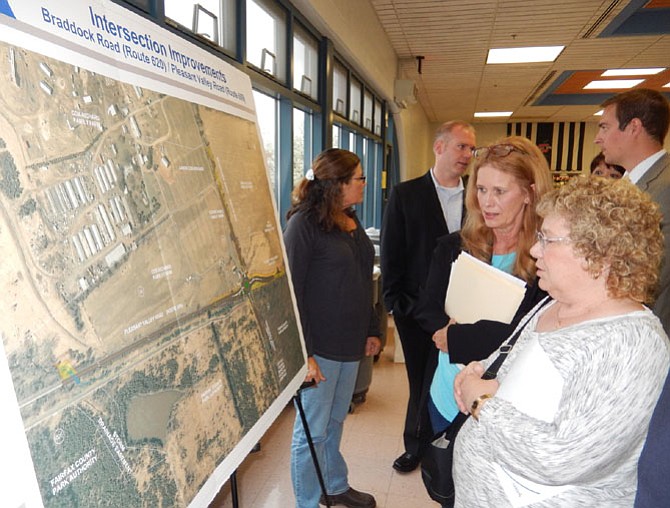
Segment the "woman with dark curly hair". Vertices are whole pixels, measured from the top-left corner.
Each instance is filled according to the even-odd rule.
[[[457,436],[454,452],[454,478],[457,507],[508,506],[555,507],[632,507],[636,489],[636,465],[646,436],[649,421],[670,364],[670,344],[658,318],[644,304],[653,300],[663,249],[659,209],[649,196],[627,181],[582,176],[543,197],[536,211],[544,219],[531,253],[536,259],[540,287],[548,292],[553,301],[541,308],[543,301],[521,321],[519,338],[494,380],[480,378],[497,353],[484,362],[471,362],[455,379],[455,394],[461,410],[472,414]]]
[[[378,322],[372,305],[374,248],[357,218],[353,206],[363,201],[365,179],[358,156],[346,150],[331,148],[321,153],[295,190],[284,236],[290,270],[308,356],[308,369],[305,381],[315,381],[316,387],[300,391],[300,396],[316,451],[331,505],[358,507],[375,507],[374,496],[354,490],[349,486],[346,464],[340,450],[343,425],[354,390],[360,359],[378,354],[381,346]],[[324,502],[301,419],[296,415],[291,452],[291,470],[297,508],[313,508]]]

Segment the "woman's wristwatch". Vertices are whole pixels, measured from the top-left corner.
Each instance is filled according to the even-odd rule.
[[[493,395],[487,393],[481,395],[474,400],[472,404],[470,409],[470,413],[477,422],[479,419],[479,411],[484,401],[493,397]]]

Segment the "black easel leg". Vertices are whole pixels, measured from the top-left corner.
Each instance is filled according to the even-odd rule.
[[[233,508],[239,508],[239,502],[237,485],[236,472],[238,470],[234,470],[229,479],[231,489],[231,493],[232,503]]]
[[[294,397],[301,419],[310,451],[316,471],[326,505],[329,508],[331,507],[328,495],[316,452],[306,418],[300,397],[300,389]]]

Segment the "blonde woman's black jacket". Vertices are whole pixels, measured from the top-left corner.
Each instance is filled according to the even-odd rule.
[[[537,277],[531,285],[527,285],[526,293],[511,323],[507,324],[489,320],[482,320],[472,324],[455,324],[448,328],[448,347],[451,363],[466,363],[486,358],[500,346],[512,333],[523,316],[548,294],[538,287]],[[416,314],[416,320],[429,335],[446,326],[450,319],[444,311],[444,305],[452,263],[462,251],[460,233],[453,233],[439,239],[433,255],[426,283],[421,295]]]

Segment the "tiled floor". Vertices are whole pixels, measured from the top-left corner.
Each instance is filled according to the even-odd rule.
[[[406,474],[397,473],[391,466],[394,459],[403,451],[402,432],[407,396],[407,381],[404,365],[393,361],[394,353],[393,328],[388,335],[391,339],[373,369],[372,383],[365,402],[356,406],[345,422],[342,450],[349,467],[349,481],[354,488],[374,494],[379,508],[434,508],[439,505],[430,500],[424,488],[419,470]],[[295,503],[290,480],[290,443],[295,411],[290,405],[280,415],[261,441],[261,451],[249,455],[237,472],[239,508],[291,508]],[[209,508],[224,508],[232,507],[230,488],[226,483]]]

